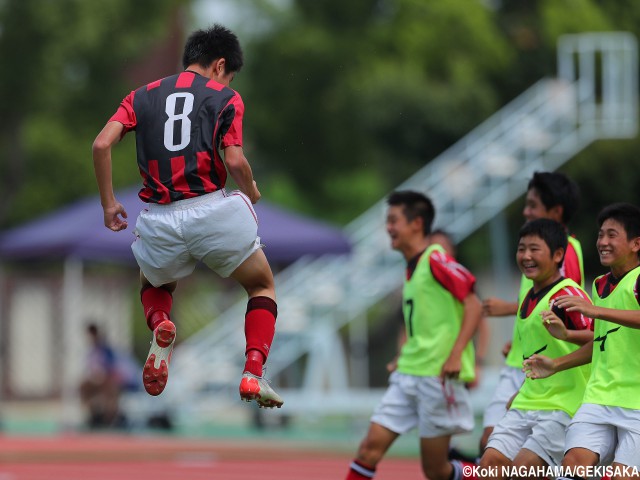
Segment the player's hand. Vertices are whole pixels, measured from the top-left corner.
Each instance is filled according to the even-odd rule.
[[[460,356],[450,356],[445,362],[442,367],[440,377],[443,382],[446,379],[458,379],[461,369],[461,360]]]
[[[523,361],[523,371],[527,378],[538,379],[549,377],[555,373],[555,369],[554,360],[548,357],[539,354],[535,354]]]
[[[517,313],[517,305],[513,304],[512,302],[508,302],[498,298],[493,297],[489,297],[482,302],[482,309],[483,315],[488,316],[505,316]]]
[[[252,204],[256,204],[260,199],[261,198],[261,194],[257,186],[257,184],[255,180],[253,182],[253,193],[250,197]]]
[[[467,388],[471,390],[477,388],[480,384],[481,377],[482,373],[482,367],[476,363],[475,368],[475,376],[473,381],[467,382]]]
[[[397,357],[391,361],[387,363],[386,368],[389,373],[390,373],[394,372],[397,368],[398,358],[397,360]]]
[[[598,316],[596,307],[588,300],[580,296],[566,295],[561,295],[554,299],[556,305],[564,309],[568,312],[577,311],[590,318],[595,318]]]
[[[568,331],[564,323],[552,310],[546,310],[541,312],[542,321],[543,325],[549,332],[552,336],[560,340],[567,341],[568,337]]]
[[[507,341],[504,345],[501,351],[501,352],[505,358],[506,357],[509,355],[512,345],[512,343],[511,341]]]
[[[113,206],[103,207],[104,217],[104,225],[108,228],[113,231],[120,231],[126,229],[128,225],[127,221],[123,219],[127,219],[127,214],[123,206],[117,201]]]

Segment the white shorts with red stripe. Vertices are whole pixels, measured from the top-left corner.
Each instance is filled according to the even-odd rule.
[[[212,193],[163,205],[153,204],[141,212],[137,220],[135,233],[136,239],[132,245],[132,251],[143,273],[152,285],[157,287],[187,276],[193,272],[198,261],[202,262],[222,277],[227,277],[252,254],[261,247],[260,239],[257,235],[257,217],[249,198],[239,191],[227,192],[223,189]]]

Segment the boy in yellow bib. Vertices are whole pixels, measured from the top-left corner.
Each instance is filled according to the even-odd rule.
[[[549,219],[539,219],[526,223],[520,230],[516,260],[521,271],[534,285],[525,295],[518,309],[515,327],[525,358],[541,351],[553,358],[562,356],[578,349],[578,345],[588,342],[594,336],[590,330],[591,321],[579,312],[570,312],[558,307],[557,298],[567,296],[578,298],[582,301],[589,303],[589,297],[576,282],[562,276],[560,270],[568,244],[566,232],[561,224]],[[589,374],[587,366],[565,372],[562,376],[541,381],[526,379],[512,400],[510,408],[494,429],[481,460],[481,466],[492,469],[499,476],[503,474],[503,467],[523,468],[556,466],[560,464],[564,450],[565,428],[580,405]],[[565,334],[566,341],[554,337],[561,333]]]
[[[463,466],[458,460],[448,461],[449,442],[453,434],[470,431],[473,427],[473,415],[468,392],[464,384],[474,379],[474,349],[471,341],[481,317],[481,302],[474,292],[475,278],[469,271],[446,254],[442,246],[432,243],[430,236],[435,211],[431,200],[421,193],[412,191],[396,191],[389,196],[386,227],[393,249],[399,251],[407,262],[403,298],[406,339],[389,380],[389,387],[372,417],[369,429],[346,476],[346,480],[365,480],[374,478],[377,466],[388,449],[399,436],[417,427],[420,440],[422,469],[426,477],[432,480],[462,479]]]
[[[638,353],[640,342],[640,208],[627,203],[617,203],[604,208],[598,216],[599,233],[596,244],[601,264],[610,268],[610,272],[595,279],[593,286],[594,304],[570,297],[560,297],[556,303],[569,311],[580,312],[594,318],[594,339],[573,353],[556,359],[537,354],[524,362],[527,377],[544,381],[591,362],[591,374],[581,406],[569,426],[566,437],[565,452],[562,464],[566,471],[587,471],[597,465],[610,465],[622,474],[613,473],[614,479],[631,477],[627,469],[640,469],[640,357]],[[582,478],[574,476],[561,478]]]
[[[568,226],[577,211],[580,195],[579,188],[574,181],[561,172],[535,172],[528,184],[524,208],[522,213],[526,221],[545,218],[557,221],[565,227],[568,243],[560,270],[563,277],[572,279],[584,288],[584,274],[581,243],[569,233]],[[523,383],[525,377],[522,371],[522,351],[517,333],[514,327],[512,338],[503,349],[503,353],[506,357],[504,365],[500,372],[499,380],[493,395],[485,410],[483,420],[483,431],[480,441],[480,455],[484,450],[494,427],[506,413],[506,405]],[[522,275],[517,301],[512,302],[493,297],[486,298],[483,303],[483,312],[488,317],[516,316],[520,302],[532,286],[531,280]]]

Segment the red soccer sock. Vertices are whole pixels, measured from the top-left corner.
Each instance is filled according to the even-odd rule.
[[[169,319],[169,312],[171,311],[172,303],[172,295],[167,289],[154,287],[150,285],[147,285],[141,288],[141,299],[147,324],[150,330],[154,331],[158,324],[165,320]]]
[[[265,359],[262,353],[257,350],[249,350],[246,355],[246,361],[244,369],[244,372],[248,372],[253,374],[261,378],[263,371],[263,364],[265,363]]]
[[[353,460],[351,464],[350,469],[345,480],[369,480],[374,478],[376,469],[357,460]]]
[[[246,345],[245,354],[247,358],[244,371],[258,376],[262,376],[262,366],[267,360],[275,332],[275,325],[277,314],[277,305],[275,301],[268,297],[261,296],[249,298],[245,320],[245,331]]]

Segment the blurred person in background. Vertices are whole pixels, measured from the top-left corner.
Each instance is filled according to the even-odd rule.
[[[174,291],[179,279],[191,274],[199,260],[222,277],[231,277],[243,286],[249,297],[244,322],[246,342],[245,354],[246,360],[239,387],[240,398],[248,402],[255,400],[260,407],[280,407],[284,402],[263,377],[263,365],[267,360],[275,332],[277,308],[273,275],[257,234],[257,217],[252,205],[261,197],[248,162],[243,152],[243,124],[244,104],[240,95],[229,86],[243,64],[243,54],[236,34],[218,24],[210,28],[193,32],[187,40],[183,55],[183,72],[145,85],[128,94],[93,143],[93,159],[106,227],[116,232],[127,228],[127,213],[115,197],[113,190],[111,148],[130,131],[136,131],[137,161],[144,184],[138,196],[150,206],[138,216],[132,249],[141,271],[141,298],[148,327],[153,332],[150,350],[143,369],[143,385],[150,396],[162,394],[168,379],[168,368],[176,336],[176,328],[170,317]],[[228,192],[224,189],[228,171],[240,190]]]
[[[91,429],[96,428],[117,426],[122,420],[120,413],[119,402],[120,396],[123,386],[123,379],[119,371],[115,352],[106,340],[95,323],[89,323],[86,328],[86,332],[90,345],[83,379],[80,384],[79,391],[82,402],[88,412],[87,425]]]

